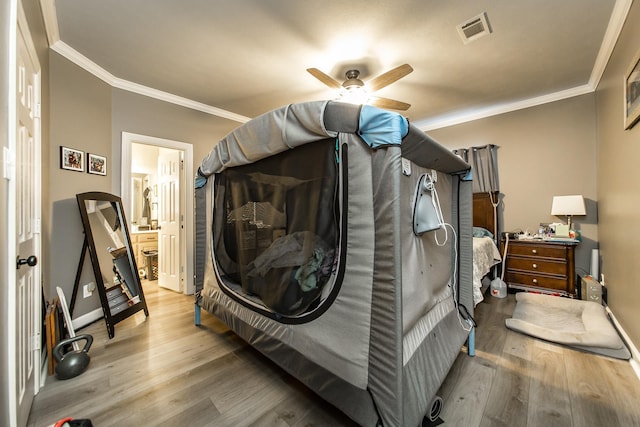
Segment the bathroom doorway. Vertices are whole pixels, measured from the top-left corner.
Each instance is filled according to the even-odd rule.
[[[148,136],[122,132],[122,144],[121,195],[124,207],[128,215],[132,241],[140,276],[155,282],[160,286],[183,294],[194,294],[193,273],[193,221],[189,220],[193,215],[193,171],[193,150],[191,144]]]

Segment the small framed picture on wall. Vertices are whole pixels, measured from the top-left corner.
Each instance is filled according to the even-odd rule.
[[[640,118],[640,50],[635,56],[626,73],[625,74],[625,104],[624,108],[625,116],[625,130],[631,129]]]
[[[88,173],[92,174],[101,175],[107,175],[107,161],[106,157],[94,154],[89,153],[87,156],[87,169]]]
[[[84,157],[85,153],[79,150],[63,146],[60,146],[60,166],[62,169],[74,171],[83,172],[84,170]]]

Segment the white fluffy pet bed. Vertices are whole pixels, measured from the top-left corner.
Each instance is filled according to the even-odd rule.
[[[594,302],[565,298],[550,295],[521,292],[516,294],[517,304],[512,317],[505,321],[507,328],[541,339],[620,359],[629,359],[631,354],[609,319],[603,305]]]

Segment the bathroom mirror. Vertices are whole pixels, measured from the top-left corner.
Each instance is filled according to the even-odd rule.
[[[158,205],[157,200],[157,192],[155,183],[155,176],[151,174],[141,173],[132,173],[131,182],[131,221],[132,229],[136,231],[143,231],[153,229],[155,224],[157,226]]]
[[[85,234],[85,240],[74,291],[74,299],[78,290],[79,276],[85,256],[85,251],[89,252],[95,278],[96,288],[99,295],[109,336],[113,338],[115,324],[142,310],[149,315],[135,260],[121,199],[117,196],[108,193],[98,192],[89,192],[76,195]]]
[[[144,205],[144,198],[143,194],[144,188],[143,186],[144,174],[132,173],[131,184],[131,222],[136,225],[140,224]]]

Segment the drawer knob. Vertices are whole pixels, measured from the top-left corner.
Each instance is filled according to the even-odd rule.
[[[538,282],[538,280],[534,278],[533,280],[532,280],[534,284],[537,284]]]
[[[532,249],[532,253],[535,254],[537,254],[537,250],[536,249]]]
[[[537,269],[537,264],[534,263],[532,266],[534,269]]]

